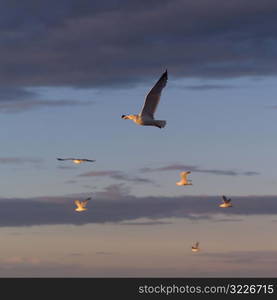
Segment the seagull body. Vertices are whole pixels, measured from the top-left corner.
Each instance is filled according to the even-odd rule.
[[[155,120],[154,118],[154,114],[157,108],[159,101],[160,101],[161,93],[163,89],[166,85],[168,77],[167,72],[167,70],[166,70],[148,94],[145,100],[145,102],[140,114],[136,115],[132,114],[126,115],[122,115],[120,118],[133,120],[136,124],[144,126],[155,126],[159,128],[163,128],[166,124],[166,120]]]
[[[178,182],[176,182],[176,185],[182,186],[183,185],[192,185],[191,181],[187,179],[187,175],[191,173],[192,172],[188,171],[186,172],[181,172],[180,174],[181,180]]]
[[[192,249],[192,252],[198,252],[199,250],[199,242],[196,242],[195,245],[193,245],[191,249]]]
[[[222,196],[223,200],[222,204],[219,205],[219,207],[225,208],[232,207],[231,199],[228,199],[224,196]]]
[[[56,159],[60,161],[71,160],[73,163],[78,164],[85,162],[94,162],[95,160],[86,159],[72,158],[58,158]]]
[[[86,206],[88,202],[91,198],[90,197],[85,200],[81,201],[79,200],[75,200],[74,203],[76,204],[77,208],[75,208],[75,211],[80,212],[87,210]]]

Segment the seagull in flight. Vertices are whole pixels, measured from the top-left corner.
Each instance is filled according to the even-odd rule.
[[[228,207],[232,207],[231,199],[229,198],[230,199],[225,198],[227,197],[223,195],[222,198],[223,199],[222,204],[219,205],[219,207],[228,208]]]
[[[185,171],[187,172],[181,172],[180,175],[181,178],[179,182],[176,182],[176,185],[182,186],[183,185],[192,185],[192,184],[191,180],[188,180],[187,178],[188,174],[192,173],[189,171]]]
[[[131,114],[127,115],[122,115],[120,118],[133,120],[136,124],[144,126],[155,126],[161,129],[161,128],[165,127],[167,121],[163,120],[155,120],[154,118],[154,114],[160,101],[161,93],[167,82],[168,76],[167,69],[161,76],[160,78],[148,94],[145,100],[144,105],[141,111],[138,115]]]
[[[193,253],[194,252],[198,252],[199,250],[199,242],[196,242],[195,245],[193,245],[191,249]]]
[[[57,160],[62,161],[71,160],[73,163],[78,164],[85,162],[94,162],[95,160],[86,159],[72,158],[57,158]]]
[[[76,204],[77,208],[75,208],[75,211],[80,212],[87,210],[86,206],[89,200],[91,200],[91,197],[88,198],[82,201],[78,200],[75,200],[74,203]]]

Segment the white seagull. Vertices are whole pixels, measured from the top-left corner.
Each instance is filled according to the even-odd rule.
[[[73,163],[78,164],[85,162],[94,162],[95,160],[86,159],[74,158],[58,158],[56,159],[60,161],[71,160]]]
[[[78,200],[75,200],[74,203],[76,204],[77,208],[75,208],[75,211],[80,212],[87,210],[86,206],[88,202],[91,198],[90,197],[82,201]]]
[[[219,207],[221,207],[225,208],[232,207],[231,199],[229,198],[228,200],[223,194],[222,198],[223,200],[222,204],[219,205]]]
[[[181,172],[180,174],[181,180],[178,182],[176,182],[176,185],[180,185],[178,186],[185,185],[192,185],[192,184],[191,180],[188,180],[187,178],[188,174],[192,173],[189,171],[185,171],[187,172]]]
[[[200,250],[199,247],[199,242],[196,242],[195,245],[193,245],[191,249],[193,253],[194,252],[198,252]]]
[[[131,114],[129,115],[122,115],[120,118],[133,120],[136,124],[146,126],[155,126],[159,128],[163,128],[166,124],[166,120],[155,120],[154,118],[154,114],[160,101],[161,93],[167,82],[168,76],[167,70],[166,70],[148,94],[145,100],[145,102],[140,114],[136,115]]]

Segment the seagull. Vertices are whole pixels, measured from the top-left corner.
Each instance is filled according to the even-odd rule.
[[[167,121],[163,120],[155,120],[154,118],[154,114],[160,101],[161,93],[167,82],[168,76],[167,69],[161,76],[160,78],[154,86],[150,91],[147,96],[143,107],[141,111],[138,115],[128,114],[130,115],[122,115],[120,118],[133,120],[136,124],[146,126],[155,126],[161,129],[161,128],[165,127]]]
[[[60,161],[71,160],[73,163],[78,164],[85,162],[94,162],[95,160],[86,159],[72,158],[58,158],[56,159]]]
[[[223,199],[223,203],[219,205],[219,207],[228,208],[228,207],[232,207],[231,199],[229,198],[228,200],[223,194],[222,199]]]
[[[192,249],[192,252],[198,252],[199,250],[199,242],[196,242],[195,245],[193,245],[191,249]]]
[[[75,211],[80,212],[87,210],[86,206],[89,200],[91,200],[91,197],[88,198],[82,201],[78,200],[75,200],[74,203],[76,204],[77,208],[75,208]]]
[[[190,171],[185,171],[187,172],[181,172],[180,174],[181,180],[178,182],[176,182],[176,185],[180,185],[178,186],[185,185],[192,185],[192,182],[189,180],[187,180],[187,175],[191,173]]]

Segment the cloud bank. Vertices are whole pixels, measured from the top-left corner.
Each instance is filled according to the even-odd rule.
[[[46,2],[27,0],[13,5],[14,1],[3,0],[0,4],[0,25],[1,37],[0,41],[1,85],[6,86],[59,86],[110,87],[143,82],[158,75],[167,67],[171,76],[177,78],[197,77],[202,78],[224,78],[228,77],[277,75],[276,61],[277,45],[276,30],[277,4],[275,0],[235,0],[231,1],[207,0],[163,0],[139,0],[129,1],[125,0],[104,2],[99,0],[91,1],[86,0],[81,2],[77,0],[59,1],[50,0]]]
[[[228,209],[224,209],[217,207],[221,202],[221,197],[217,196],[193,196],[171,197],[136,197],[131,195],[121,186],[113,185],[105,191],[92,194],[92,199],[88,205],[88,210],[83,213],[76,213],[74,210],[75,206],[73,201],[80,197],[46,197],[35,199],[0,199],[1,210],[0,211],[0,226],[29,226],[36,225],[69,224],[80,225],[90,223],[115,223],[130,222],[142,218],[151,219],[153,226],[158,221],[165,218],[181,218],[193,220],[210,219],[212,220],[215,216],[224,214],[232,219],[238,217],[256,215],[273,215],[277,214],[277,207],[276,196],[256,196],[232,197],[233,207]],[[150,221],[147,225],[151,225]]]

